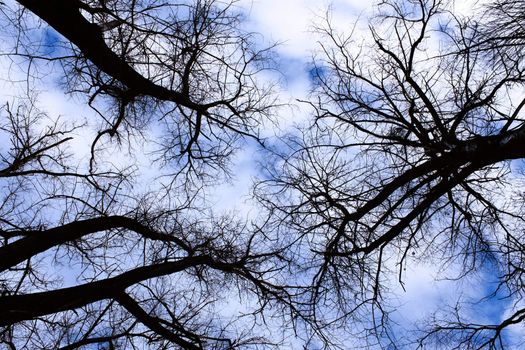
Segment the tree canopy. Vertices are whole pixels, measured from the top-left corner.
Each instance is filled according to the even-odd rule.
[[[311,91],[297,102],[310,117],[283,131],[276,126],[285,113],[272,71],[278,71],[275,46],[263,46],[258,34],[244,31],[242,7],[234,1],[202,0],[163,1],[159,0],[15,0],[0,2],[3,42],[0,46],[7,79],[20,88],[3,98],[0,120],[0,343],[8,349],[232,349],[236,348],[513,349],[524,345],[525,311],[523,273],[525,269],[523,171],[525,152],[525,26],[524,1],[497,0],[478,6],[470,17],[456,13],[452,2],[436,0],[388,0],[379,2],[365,34],[350,23],[341,31],[329,13],[314,27],[320,43],[309,68]],[[396,302],[413,267],[432,265],[460,291],[430,312],[422,324],[401,324]],[[237,181],[231,170],[238,150],[249,145],[260,162],[250,204],[254,213],[247,217],[221,211],[210,196],[226,181]],[[74,106],[73,115],[58,115],[39,97],[49,84]],[[487,316],[479,308],[505,300],[502,314]],[[485,278],[483,292],[467,290]]]

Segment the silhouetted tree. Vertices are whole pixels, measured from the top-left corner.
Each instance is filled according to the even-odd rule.
[[[141,348],[224,349],[278,345],[289,329],[305,342],[305,348],[378,348],[382,347],[503,348],[512,342],[505,335],[509,326],[523,324],[524,212],[519,159],[525,158],[524,85],[525,82],[522,0],[489,3],[478,20],[455,16],[446,0],[381,1],[378,15],[370,21],[368,39],[339,33],[329,18],[318,30],[324,36],[312,70],[314,89],[309,103],[314,119],[265,150],[264,178],[255,186],[255,195],[265,210],[253,225],[231,217],[214,215],[203,190],[228,173],[228,162],[245,137],[260,143],[259,130],[276,105],[271,88],[258,81],[258,73],[268,67],[271,57],[267,50],[257,50],[253,35],[239,30],[240,18],[232,3],[219,1],[101,0],[19,0],[0,2],[2,33],[10,35],[4,55],[25,72],[25,93],[3,104],[0,119],[0,342],[9,349]],[[438,310],[417,334],[418,340],[397,333],[390,320],[389,290],[403,284],[405,267],[423,261],[462,268],[454,278],[464,281],[489,264],[502,292],[511,303],[501,322],[489,325],[469,316],[463,299],[448,309]],[[91,111],[85,123],[53,116],[38,99],[39,82],[51,71],[63,91]],[[240,302],[244,317],[234,310]],[[78,146],[79,135],[89,142]],[[264,338],[265,327],[274,333]]]
[[[200,196],[200,188],[228,172],[228,160],[243,136],[258,140],[258,127],[274,103],[269,90],[256,83],[256,74],[267,66],[266,50],[256,51],[252,36],[238,29],[239,18],[231,4],[213,1],[178,2],[150,1],[77,0],[23,1],[1,3],[3,31],[11,35],[12,50],[2,53],[27,72],[27,94],[5,104],[1,111],[0,202],[0,344],[11,349],[66,349],[89,348],[122,349],[139,348],[228,349],[250,345],[263,347],[280,341],[277,337],[268,340],[249,330],[256,325],[262,312],[275,302],[294,309],[284,288],[273,284],[270,277],[280,269],[271,262],[276,253],[262,236],[252,232],[239,220],[211,215]],[[42,109],[38,97],[38,80],[44,78],[43,67],[60,76],[62,90],[93,111],[87,124],[61,120]],[[135,158],[149,155],[144,164],[161,171],[150,186],[142,182]],[[101,127],[91,139],[88,160],[74,151],[74,139],[81,135],[90,138],[90,127]],[[244,302],[252,303],[244,319],[237,322],[238,313],[217,306]],[[153,144],[154,154],[138,151],[144,144]],[[154,140],[147,139],[151,128],[161,130]]]
[[[388,290],[395,288],[394,279],[398,276],[398,286],[403,287],[405,266],[423,261],[436,263],[441,269],[460,266],[459,280],[466,279],[490,262],[501,293],[510,301],[508,313],[499,324],[490,325],[469,317],[462,304],[435,315],[434,322],[427,323],[420,344],[448,348],[505,348],[504,328],[514,324],[523,324],[525,313],[521,300],[524,292],[523,201],[520,166],[512,160],[525,158],[524,88],[525,80],[523,2],[497,1],[490,5],[478,21],[454,15],[449,2],[436,0],[387,1],[380,2],[378,16],[370,21],[368,38],[360,37],[356,28],[351,34],[338,32],[331,20],[317,29],[323,36],[313,69],[315,87],[309,104],[314,112],[313,122],[290,135],[274,152],[266,167],[267,177],[256,187],[256,193],[270,213],[266,230],[280,234],[292,261],[301,261],[296,271],[304,280],[310,277],[309,294],[303,299],[314,319],[337,331],[345,327],[356,336],[373,348],[385,343],[401,348],[407,341],[389,323],[390,300]]]

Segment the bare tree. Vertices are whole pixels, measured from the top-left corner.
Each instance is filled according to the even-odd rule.
[[[34,43],[19,44],[14,53],[27,56],[31,59],[59,60],[65,70],[64,81],[67,91],[85,94],[87,101],[102,117],[106,123],[93,144],[93,153],[100,138],[120,136],[125,132],[139,128],[152,119],[162,121],[166,130],[160,157],[167,162],[181,162],[194,173],[204,174],[199,167],[206,163],[208,171],[214,167],[221,168],[234,147],[236,139],[243,135],[258,139],[257,127],[274,104],[269,90],[256,83],[255,74],[268,67],[268,50],[257,50],[253,43],[253,34],[239,31],[240,18],[231,4],[211,1],[182,2],[90,1],[55,1],[45,4],[39,1],[19,1],[21,9],[11,9],[8,17],[17,19],[15,23],[19,30],[27,32],[32,21],[23,21],[30,11],[64,37],[53,43],[54,54],[40,57],[34,53]]]
[[[228,161],[243,137],[262,142],[257,131],[276,103],[270,89],[257,80],[259,72],[269,67],[270,51],[257,49],[252,34],[239,31],[240,18],[233,3],[214,1],[17,0],[0,2],[4,32],[11,34],[12,49],[4,53],[26,72],[27,96],[5,104],[0,115],[0,164],[0,284],[0,342],[10,349],[89,348],[231,349],[250,346],[260,348],[279,344],[279,336],[264,337],[261,330],[278,316],[280,330],[293,329],[306,347],[363,348],[433,346],[447,348],[503,348],[512,343],[506,336],[509,326],[523,324],[523,195],[518,190],[522,175],[515,161],[525,157],[523,15],[518,2],[498,1],[489,6],[479,21],[455,15],[444,0],[382,1],[378,16],[370,21],[369,39],[339,33],[329,19],[318,31],[325,36],[312,70],[315,87],[310,103],[314,116],[312,123],[295,131],[267,153],[266,173],[254,193],[269,215],[250,225],[234,218],[214,216],[201,196],[201,189],[228,172]],[[464,300],[433,316],[416,341],[394,332],[390,322],[389,289],[403,286],[405,266],[425,260],[447,267],[462,266],[457,280],[466,280],[489,263],[498,279],[498,289],[511,301],[507,317],[494,325],[469,317]],[[44,66],[60,76],[61,89],[93,110],[86,124],[61,120],[41,109],[35,91]],[[156,184],[146,190],[133,161],[121,164],[113,160],[117,151],[133,159],[144,144],[154,149],[146,163],[159,173]],[[98,128],[89,142],[88,159],[78,158],[72,147],[78,134],[87,135],[94,124]],[[226,313],[225,302],[244,304],[245,317]]]
[[[232,4],[213,1],[49,1],[21,1],[0,3],[4,31],[11,35],[12,50],[2,53],[26,71],[28,96],[18,96],[15,103],[7,103],[1,111],[0,188],[0,344],[11,349],[143,348],[168,349],[228,349],[251,346],[257,348],[279,344],[279,338],[267,339],[255,331],[264,311],[276,303],[293,317],[296,313],[288,292],[273,276],[281,269],[279,253],[264,236],[249,228],[247,224],[229,217],[215,217],[199,198],[200,188],[228,171],[228,160],[243,137],[259,140],[258,127],[274,103],[270,89],[255,81],[259,71],[268,67],[267,50],[257,50],[252,35],[238,29],[240,18]],[[43,66],[60,76],[62,90],[93,109],[87,124],[63,122],[41,109],[35,90]],[[155,148],[148,165],[161,171],[153,188],[140,183],[135,163],[117,162],[117,157],[132,157],[143,142]],[[73,140],[80,135],[87,136],[94,125],[100,128],[91,141],[89,159],[79,158],[73,149]],[[248,303],[254,307],[244,307],[245,318],[238,321],[239,313],[226,312],[224,299],[231,303]],[[162,130],[156,140],[147,139],[149,127]]]
[[[337,331],[346,328],[373,348],[386,344],[403,348],[403,336],[391,331],[389,319],[389,291],[397,274],[398,286],[403,287],[405,266],[431,261],[442,267],[461,266],[461,273],[454,279],[465,280],[490,262],[499,281],[499,289],[510,300],[509,315],[497,324],[484,324],[479,320],[469,319],[463,303],[435,315],[435,324],[424,330],[420,345],[462,349],[503,348],[511,343],[504,333],[509,325],[522,324],[525,317],[523,306],[523,197],[517,186],[522,183],[519,167],[513,160],[525,158],[525,126],[523,117],[525,72],[522,34],[524,25],[523,2],[499,1],[492,4],[478,22],[454,14],[448,2],[436,0],[387,1],[380,2],[378,16],[370,21],[368,39],[353,33],[340,33],[330,19],[317,29],[323,36],[320,53],[314,61],[314,90],[309,104],[314,112],[312,123],[290,134],[285,143],[277,147],[266,167],[267,176],[256,188],[257,195],[270,214],[266,231],[278,232],[291,260],[303,262],[296,269],[309,293],[300,300],[308,306],[312,318]]]
[[[501,51],[510,50],[510,55],[523,55],[523,47],[525,40],[525,35],[523,7],[525,4],[523,1],[513,1],[502,0],[500,1],[495,1],[486,5],[484,16],[484,23],[473,22],[472,29],[479,32],[476,42],[473,47],[487,51],[498,50],[501,57]]]

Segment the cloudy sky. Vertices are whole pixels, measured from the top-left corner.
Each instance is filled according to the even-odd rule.
[[[279,116],[283,133],[293,123],[308,118],[308,110],[295,100],[306,98],[311,86],[309,72],[311,59],[318,47],[319,38],[312,30],[315,25],[321,23],[328,11],[336,26],[342,30],[351,30],[357,21],[362,20],[356,28],[357,34],[367,36],[366,18],[374,13],[374,1],[364,0],[336,0],[332,1],[306,0],[242,0],[238,3],[246,14],[245,30],[261,33],[261,42],[269,44],[277,42],[276,49],[279,72],[281,100],[292,101],[294,107],[282,109]],[[441,276],[437,268],[429,264],[409,265],[403,276],[404,282],[404,290],[396,283],[392,283],[398,297],[399,312],[393,316],[400,323],[400,327],[409,327],[425,318],[438,307],[456,299],[459,295],[476,298],[482,297],[494,287],[490,266],[476,277],[460,286],[455,282],[435,279]],[[230,183],[218,189],[212,200],[223,204],[223,210],[240,212],[250,215],[251,207],[247,200],[252,180],[257,174],[257,164],[253,154],[255,146],[248,145],[243,151],[239,152],[233,172],[235,176]],[[69,115],[78,114],[78,106],[75,101],[65,97],[57,86],[43,87],[39,98],[45,110],[54,115]],[[0,93],[4,99],[8,100],[18,95],[24,88],[23,84],[12,84],[13,81],[23,81],[24,75],[13,76],[17,71],[10,69],[11,61],[3,56],[0,62],[2,76],[7,78],[0,81]],[[472,309],[483,320],[492,320],[498,323],[505,315],[509,302],[493,299]],[[478,2],[473,1],[456,1],[455,10],[467,16]],[[79,146],[79,151],[84,147]]]
[[[376,1],[366,0],[338,0],[330,1],[308,0],[242,0],[241,4],[246,9],[247,17],[246,29],[261,33],[266,42],[276,42],[280,43],[276,48],[281,71],[284,76],[281,94],[288,97],[292,102],[296,99],[305,99],[311,87],[309,76],[309,69],[312,58],[319,46],[320,37],[312,31],[314,26],[321,24],[328,12],[335,27],[344,32],[353,31],[355,36],[368,36],[367,18],[374,14]],[[393,315],[394,321],[398,323],[400,328],[411,329],[415,326],[422,326],[431,313],[448,305],[454,305],[459,296],[465,300],[479,300],[494,292],[497,285],[493,266],[487,264],[486,269],[471,278],[460,283],[446,279],[454,276],[460,270],[453,267],[445,273],[431,263],[415,262],[408,265],[403,274],[404,289],[395,279],[392,284],[399,311]],[[237,167],[238,181],[232,185],[224,187],[219,193],[221,198],[232,198],[226,202],[235,203],[236,210],[247,211],[247,206],[238,205],[244,201],[238,197],[240,193],[246,193],[250,183],[249,178],[257,176],[256,165],[252,164],[251,149],[240,153]],[[509,315],[512,302],[504,297],[505,291],[500,290],[496,295],[480,303],[473,305],[468,314],[474,321],[490,323],[499,323]],[[452,10],[458,15],[469,16],[486,1],[480,0],[454,1]],[[294,108],[279,117],[288,121],[285,126],[291,125],[295,121],[307,118],[308,112],[301,104],[295,103]],[[507,331],[507,339],[523,337],[524,331],[522,326],[511,326]]]

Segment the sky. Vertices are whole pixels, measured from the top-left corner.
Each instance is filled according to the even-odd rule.
[[[280,100],[290,105],[282,108],[278,116],[279,126],[277,130],[273,129],[267,132],[268,138],[285,132],[297,124],[307,121],[309,114],[306,105],[297,101],[307,99],[313,83],[311,79],[312,58],[318,50],[320,37],[314,31],[315,26],[323,23],[326,13],[330,12],[335,23],[344,28],[345,24],[353,26],[359,17],[364,17],[373,11],[375,1],[367,0],[338,0],[334,1],[316,0],[240,0],[237,4],[241,12],[245,15],[244,30],[262,34],[257,37],[261,40],[260,45],[267,46],[275,44],[277,71],[268,72],[268,80],[279,80],[278,91]],[[217,197],[221,199],[220,203],[231,203],[224,209],[250,214],[250,206],[246,203],[250,196],[250,190],[253,180],[257,175],[257,159],[253,155],[256,151],[257,146],[248,144],[244,149],[237,153],[237,160],[234,166],[235,180],[218,190]],[[360,29],[366,30],[366,25]]]
[[[352,30],[356,36],[368,36],[368,29],[366,19],[374,14],[376,1],[366,0],[339,0],[329,1],[307,0],[241,0],[241,4],[247,11],[247,29],[260,33],[266,41],[280,43],[276,48],[279,57],[280,69],[284,76],[281,94],[289,97],[292,102],[297,99],[305,99],[313,85],[309,75],[312,57],[319,48],[319,36],[313,32],[313,27],[322,23],[328,12],[335,27],[344,32]],[[397,277],[391,284],[398,304],[397,311],[391,317],[404,330],[423,325],[434,311],[454,304],[459,297],[469,301],[479,300],[495,291],[496,283],[494,267],[489,264],[476,275],[460,284],[445,278],[460,272],[453,267],[445,273],[431,262],[410,262],[403,274],[404,289],[397,281]],[[478,304],[472,305],[469,316],[477,322],[499,323],[509,315],[512,302],[504,297],[505,292],[501,289],[495,296]],[[254,178],[257,174],[256,167],[248,161],[251,150],[246,153],[241,153],[238,173],[240,181],[220,192],[222,198],[229,197],[234,198],[245,191],[239,188],[249,189],[250,181],[244,181],[249,176]],[[454,1],[452,11],[461,16],[469,16],[487,1],[481,0]],[[281,117],[287,119],[289,123],[284,122],[285,128],[293,125],[294,121],[302,121],[309,112],[297,102],[289,114],[284,113]],[[508,340],[522,338],[525,333],[522,326],[508,328],[506,336]],[[245,207],[237,206],[235,211],[250,212]],[[241,200],[232,199],[231,203],[246,203]]]
[[[276,74],[282,80],[278,88],[282,100],[292,102],[293,106],[281,110],[280,121],[280,129],[274,132],[281,132],[308,117],[308,110],[296,99],[306,99],[313,83],[310,78],[311,60],[318,48],[319,38],[311,31],[314,25],[322,22],[323,17],[329,10],[337,28],[350,30],[358,19],[365,19],[373,13],[375,1],[365,0],[335,0],[330,2],[314,0],[240,0],[238,5],[246,15],[246,20],[243,24],[246,30],[261,33],[262,44],[278,43],[275,50],[280,73],[269,73],[268,79],[274,79]],[[450,281],[436,280],[440,275],[439,268],[430,264],[410,264],[404,274],[404,290],[397,284],[393,284],[399,305],[398,310],[394,317],[401,327],[410,327],[426,318],[435,309],[456,299],[460,293],[475,298],[483,297],[493,286],[490,265],[484,272],[458,289],[458,285]],[[237,153],[233,168],[234,178],[211,194],[211,201],[226,212],[240,213],[249,217],[254,209],[248,201],[253,179],[258,175],[257,158],[252,156],[258,146],[249,144]],[[73,100],[65,98],[58,86],[48,86],[43,88],[39,98],[43,108],[51,114],[69,116],[79,114],[78,104]],[[9,62],[4,56],[0,61],[0,75],[9,79],[0,79],[0,96],[7,101],[18,93],[24,87],[16,83],[16,88],[12,88],[10,81],[21,81],[26,77],[22,75],[13,77],[14,71],[8,68]],[[502,301],[493,300],[477,309],[480,317],[498,322],[506,314],[509,303]],[[456,1],[456,11],[468,15],[477,1]],[[77,152],[85,150],[84,144],[90,135],[79,135]],[[366,21],[356,27],[358,34],[367,35]],[[88,115],[90,111],[82,110],[80,115]]]
[[[311,61],[319,48],[320,37],[312,30],[317,25],[322,25],[326,14],[329,13],[335,27],[344,32],[353,30],[355,35],[365,37],[369,34],[366,19],[374,14],[376,1],[367,0],[338,0],[330,1],[308,0],[241,0],[238,4],[246,15],[246,20],[243,24],[246,30],[261,33],[261,45],[279,43],[275,48],[279,72],[277,75],[280,80],[279,93],[282,100],[289,102],[294,106],[282,109],[279,116],[280,128],[275,133],[284,132],[293,125],[307,120],[309,112],[305,106],[296,100],[306,100],[313,84],[310,78]],[[430,262],[413,262],[409,263],[403,274],[403,287],[397,282],[397,275],[392,282],[393,299],[397,305],[397,311],[391,315],[399,330],[405,331],[423,325],[434,311],[454,304],[459,296],[465,300],[480,300],[495,290],[494,267],[487,265],[484,270],[461,284],[445,279],[460,271],[453,268],[444,273],[439,267]],[[249,217],[256,211],[250,203],[250,192],[253,181],[258,175],[258,167],[256,153],[257,146],[248,143],[237,155],[233,170],[234,178],[219,188],[210,197],[211,201],[216,203],[215,208]],[[499,323],[508,315],[512,302],[503,298],[504,291],[500,291],[496,296],[472,307],[469,317],[480,322]],[[458,1],[453,4],[455,13],[468,16],[483,3],[478,0]],[[507,337],[521,337],[524,330],[520,327],[510,327]],[[275,79],[276,75],[270,74],[269,79]]]

